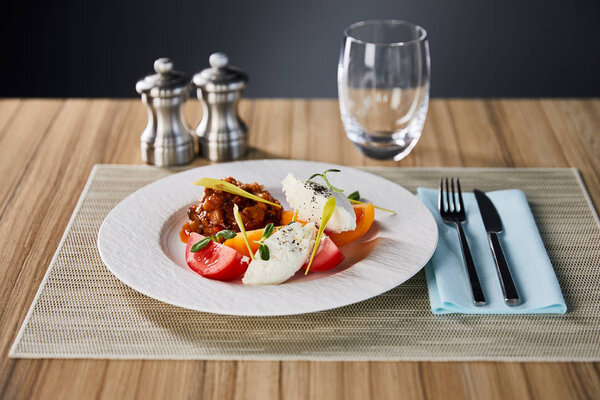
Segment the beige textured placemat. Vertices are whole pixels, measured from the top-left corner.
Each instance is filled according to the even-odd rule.
[[[10,352],[11,357],[26,358],[207,359],[404,360],[457,360],[600,361],[600,225],[576,170],[566,169],[442,169],[376,168],[367,169],[413,190],[420,186],[436,187],[440,176],[460,176],[465,191],[477,187],[483,190],[518,188],[526,193],[563,291],[569,311],[566,315],[497,316],[459,315],[433,316],[430,311],[424,275],[422,271],[403,285],[370,300],[330,311],[287,317],[239,317],[208,314],[174,307],[141,295],[118,281],[101,262],[96,246],[97,231],[108,212],[129,193],[171,172],[150,167],[101,165],[95,167],[32,305]]]

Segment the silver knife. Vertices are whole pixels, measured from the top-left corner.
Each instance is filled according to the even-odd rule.
[[[503,228],[500,217],[495,207],[487,195],[483,192],[478,190],[474,190],[475,195],[480,211],[483,222],[488,235],[488,239],[495,262],[498,275],[504,296],[504,300],[507,305],[514,306],[520,304],[521,301],[500,243],[498,234],[502,232]]]

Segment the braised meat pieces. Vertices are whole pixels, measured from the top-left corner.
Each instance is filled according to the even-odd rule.
[[[202,197],[198,203],[191,206],[188,210],[189,221],[182,227],[182,234],[189,235],[192,231],[207,236],[213,235],[222,230],[226,229],[240,232],[233,214],[233,206],[237,203],[246,230],[250,230],[262,228],[270,223],[279,225],[281,220],[282,208],[259,202],[218,190],[206,188]],[[244,184],[229,176],[223,180],[239,187],[246,191],[266,200],[279,204],[263,186],[256,183]]]

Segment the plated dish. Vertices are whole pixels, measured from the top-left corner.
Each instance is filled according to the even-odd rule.
[[[238,315],[284,315],[318,311],[342,306],[370,298],[400,284],[420,270],[430,258],[437,243],[437,227],[427,208],[413,195],[401,187],[380,177],[346,167],[322,163],[286,160],[258,160],[215,165],[193,169],[154,182],[126,198],[107,216],[99,232],[98,247],[104,263],[125,284],[151,297],[174,305],[201,311]],[[228,250],[223,259],[239,266],[224,276],[207,276],[206,269],[194,268],[189,258],[215,248]],[[236,177],[228,182],[272,204],[229,195],[229,199],[207,198],[223,191],[210,189],[190,184],[204,177],[220,183],[222,177]],[[365,199],[353,206],[347,194],[358,189]],[[373,218],[365,231],[356,207]],[[342,171],[310,179],[310,175],[333,169]],[[373,209],[370,203],[396,211],[396,215]],[[220,250],[215,259],[209,257],[205,267],[222,261]],[[237,206],[240,225],[232,206]]]
[[[284,210],[280,202],[258,183],[244,184],[232,177],[218,179],[206,177],[196,180],[192,184],[205,187],[201,199],[190,207],[187,212],[189,219],[182,228],[180,235],[182,242],[187,243],[185,257],[189,267],[203,277],[223,281],[229,281],[242,276],[242,283],[249,285],[267,285],[284,283],[301,270],[307,273],[328,271],[337,267],[345,257],[340,247],[356,241],[369,232],[374,220],[374,208],[396,215],[395,211],[381,208],[360,200],[360,193],[355,191],[348,195],[331,183],[327,173],[341,173],[341,169],[329,169],[321,173],[314,173],[307,179],[300,178],[289,172],[280,185],[292,210]],[[316,182],[314,178],[321,178],[323,182]]]

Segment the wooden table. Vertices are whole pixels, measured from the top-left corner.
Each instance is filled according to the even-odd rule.
[[[13,360],[7,358],[7,353],[31,303],[93,165],[97,163],[140,164],[139,137],[146,123],[146,111],[139,100],[30,100],[0,99],[0,202],[0,242],[2,246],[0,266],[0,347],[0,398],[70,399],[159,398],[277,399],[338,398],[372,399],[391,398],[500,398],[505,399],[550,398],[598,398],[600,391],[600,363],[398,362],[286,362],[65,360],[55,359]],[[596,208],[600,203],[600,100],[432,100],[422,140],[412,153],[399,163],[374,161],[364,158],[346,139],[335,100],[255,100],[241,102],[241,114],[250,127],[251,158],[290,158],[332,162],[348,165],[536,167],[579,167]],[[198,102],[190,102],[186,109],[188,120],[195,127],[202,111]]]

